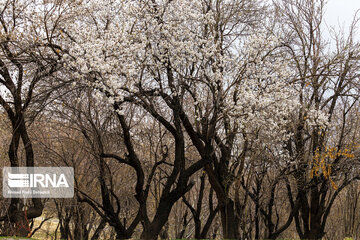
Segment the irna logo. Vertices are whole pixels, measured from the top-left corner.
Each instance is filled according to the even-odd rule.
[[[61,187],[69,187],[69,185],[64,174],[60,174],[58,177],[57,174],[16,174],[8,173],[8,186],[11,187],[19,188],[31,187],[29,188],[36,187],[47,187],[45,188],[52,187],[58,188]]]
[[[74,195],[74,171],[72,167],[3,167],[3,196],[6,198],[72,198]]]

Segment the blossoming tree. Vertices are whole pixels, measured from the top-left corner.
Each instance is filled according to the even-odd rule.
[[[157,235],[165,223],[173,205],[191,186],[189,179],[196,171],[204,167],[221,206],[221,211],[224,238],[238,238],[241,213],[235,205],[236,199],[232,186],[241,176],[243,167],[249,151],[261,145],[259,138],[271,138],[273,148],[284,142],[289,136],[287,128],[293,110],[298,106],[292,97],[294,89],[289,84],[290,71],[282,54],[278,38],[259,25],[256,13],[262,8],[262,4],[252,1],[185,1],[142,1],[132,2],[84,1],[77,11],[84,14],[65,30],[72,45],[69,52],[69,68],[76,71],[75,76],[82,82],[98,90],[99,96],[104,95],[117,114],[123,128],[127,144],[131,143],[131,135],[126,126],[126,104],[131,104],[146,111],[166,129],[173,136],[175,143],[174,166],[163,191],[160,203],[152,220],[143,212],[143,238],[152,239]],[[200,159],[190,164],[186,160],[185,145],[194,145]],[[136,171],[141,171],[141,161],[136,160],[136,148],[128,144],[128,156],[136,163]],[[139,179],[136,189],[139,203],[144,205],[142,180]],[[117,158],[113,155],[104,153],[103,156]],[[284,151],[284,159],[288,154]],[[264,27],[268,24],[263,20]]]

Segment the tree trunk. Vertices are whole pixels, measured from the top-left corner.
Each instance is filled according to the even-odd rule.
[[[233,200],[229,198],[227,198],[226,203],[224,203],[220,210],[221,216],[222,225],[223,233],[223,238],[226,239],[239,239],[239,234],[237,217],[236,219],[235,214],[235,205]]]
[[[140,239],[147,240],[152,240],[157,239],[163,226],[164,226],[167,221],[173,205],[171,202],[164,201],[160,201],[158,208],[153,220],[149,225],[150,226],[144,226],[144,229],[141,235]]]
[[[29,207],[26,212],[22,210],[24,204],[21,199],[16,198],[12,198],[8,211],[7,215],[9,220],[10,220],[8,224],[13,226],[14,231],[13,235],[24,237],[28,236],[29,232],[30,232],[28,219],[32,219],[41,216],[42,212],[44,206],[39,198],[33,198],[32,201],[33,205]],[[26,167],[34,167],[34,155],[31,140],[28,135],[26,125],[22,114],[20,114],[12,120],[13,126],[13,134],[9,148],[8,153],[9,159],[12,167],[19,167],[18,154],[19,144],[21,138],[25,149],[26,163]]]
[[[317,240],[318,239],[322,239],[322,237],[326,234],[322,231],[321,227],[319,228],[314,228],[309,231],[305,232],[303,236],[304,236],[304,239],[313,239]]]
[[[119,240],[123,240],[131,238],[132,237],[122,231],[116,231],[116,239]]]

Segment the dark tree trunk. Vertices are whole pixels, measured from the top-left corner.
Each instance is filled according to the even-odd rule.
[[[158,208],[153,220],[149,225],[150,226],[145,226],[140,238],[146,240],[150,240],[157,239],[158,236],[162,228],[165,224],[167,221],[173,205],[171,202],[165,201],[160,201]]]
[[[12,235],[24,237],[28,236],[30,232],[29,219],[32,219],[41,216],[44,207],[40,198],[32,198],[32,205],[27,207],[27,211],[23,211],[24,203],[21,199],[16,198],[12,198],[7,212],[7,215],[2,217],[1,220],[6,221],[10,221],[5,225],[9,225],[10,229],[14,229]],[[18,153],[20,141],[21,138],[25,149],[26,167],[34,167],[34,156],[32,144],[27,132],[27,128],[22,114],[21,113],[11,118],[13,134],[9,147],[8,154],[11,166],[12,167],[19,167]]]
[[[299,210],[301,214],[302,218],[302,226],[298,226],[297,230],[298,229],[302,229],[302,232],[298,232],[301,238],[308,239],[321,239],[325,235],[323,225],[324,227],[327,219],[324,215],[326,209],[325,202],[319,200],[322,194],[321,191],[319,191],[317,186],[313,186],[311,189],[309,203],[307,197],[306,199],[306,194],[303,195]],[[327,194],[324,191],[323,194]]]
[[[229,198],[227,198],[225,203],[223,203],[221,208],[220,209],[222,225],[223,233],[223,237],[226,239],[239,239],[239,235],[238,222],[237,218],[235,216],[235,205],[233,200]]]

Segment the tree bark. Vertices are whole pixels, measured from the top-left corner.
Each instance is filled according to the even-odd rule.
[[[239,239],[239,235],[238,222],[237,218],[235,216],[235,205],[233,200],[229,198],[227,198],[225,203],[223,203],[220,209],[222,225],[223,233],[223,237],[226,239]]]

